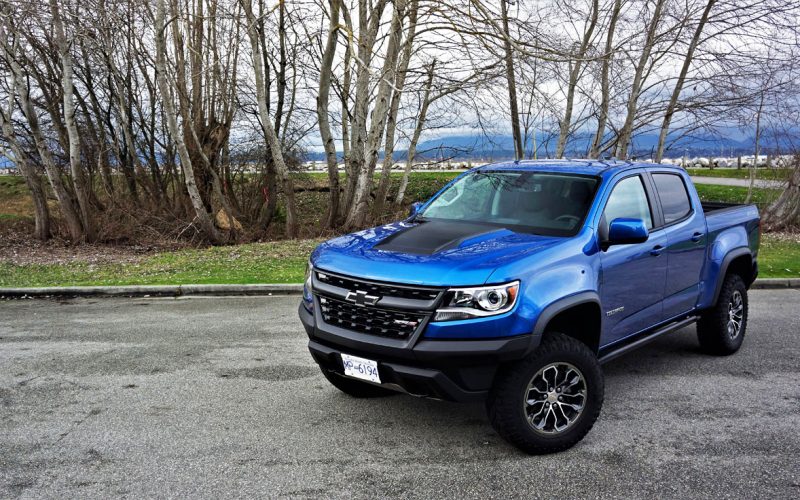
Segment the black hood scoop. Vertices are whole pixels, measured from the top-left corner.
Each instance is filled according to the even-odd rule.
[[[494,225],[477,223],[427,220],[427,221],[419,222],[407,229],[395,233],[373,247],[376,250],[388,251],[421,255],[430,255],[457,247],[464,241],[471,238],[500,230]]]

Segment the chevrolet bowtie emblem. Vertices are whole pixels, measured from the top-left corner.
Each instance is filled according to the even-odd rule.
[[[353,302],[357,305],[361,306],[374,305],[377,303],[380,298],[379,296],[369,295],[368,292],[359,290],[357,291],[348,293],[345,299],[348,301]]]

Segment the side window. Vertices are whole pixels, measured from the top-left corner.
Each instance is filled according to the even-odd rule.
[[[631,218],[643,220],[648,230],[653,227],[650,208],[644,186],[640,176],[633,176],[621,180],[614,188],[609,198],[604,211],[604,216],[607,224],[618,218]]]
[[[658,192],[666,225],[681,219],[691,212],[691,207],[689,196],[682,178],[675,174],[657,173],[652,176]]]

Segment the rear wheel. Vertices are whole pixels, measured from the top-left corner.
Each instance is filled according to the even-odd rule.
[[[586,345],[575,339],[559,333],[548,333],[540,346],[529,357],[507,367],[498,374],[487,402],[487,411],[492,425],[501,436],[516,447],[530,454],[541,454],[557,452],[569,448],[578,442],[589,432],[600,413],[604,394],[604,383],[602,371],[595,355]]]
[[[736,274],[730,274],[725,277],[717,303],[714,307],[703,313],[700,320],[697,324],[697,333],[699,342],[704,351],[717,355],[729,355],[735,353],[741,347],[746,331],[748,315],[748,304],[747,289],[741,277]]]
[[[327,380],[335,387],[341,391],[353,397],[360,398],[366,398],[383,397],[398,394],[398,392],[387,389],[374,385],[353,379],[322,369],[321,371]]]

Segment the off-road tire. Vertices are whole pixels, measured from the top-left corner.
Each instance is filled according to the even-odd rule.
[[[580,441],[591,429],[600,413],[604,396],[604,377],[597,357],[585,344],[574,338],[555,332],[545,333],[542,343],[533,353],[524,359],[502,368],[495,380],[486,403],[487,411],[491,424],[501,437],[524,452],[531,454],[548,454],[568,449]],[[525,402],[528,397],[530,383],[542,369],[554,363],[565,363],[573,366],[580,371],[585,382],[586,394],[582,412],[567,429],[552,435],[544,435],[534,429],[533,425],[529,422]]]
[[[697,336],[701,347],[705,352],[715,355],[729,355],[738,351],[742,344],[746,332],[748,315],[748,303],[747,290],[744,282],[738,274],[729,274],[725,277],[716,305],[704,312],[697,324]],[[739,329],[735,336],[732,336],[729,330],[729,323],[731,319],[731,309],[736,301],[737,292],[741,300],[742,309]]]
[[[323,376],[336,388],[352,397],[359,398],[371,398],[391,396],[399,393],[395,391],[353,379],[322,369]]]

